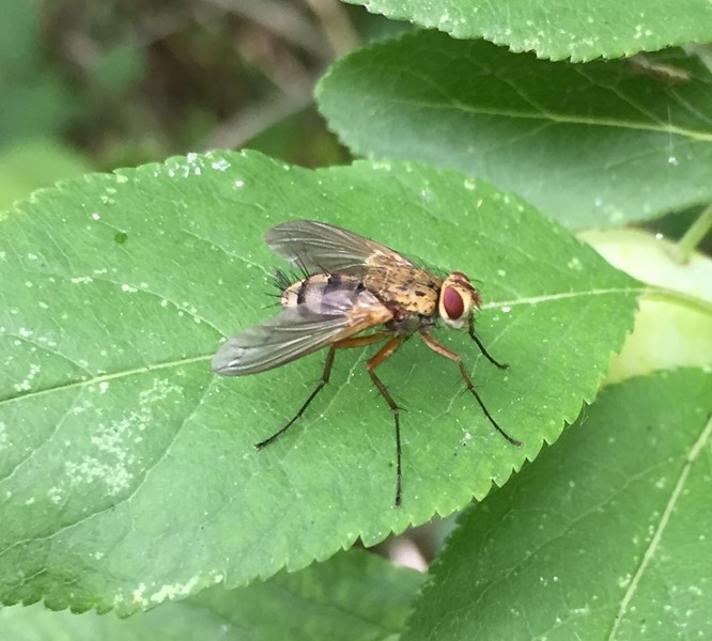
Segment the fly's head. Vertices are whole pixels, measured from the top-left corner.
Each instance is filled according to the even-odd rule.
[[[461,328],[465,322],[476,308],[480,306],[481,299],[478,291],[471,283],[468,277],[460,272],[453,272],[446,278],[441,287],[439,301],[439,316],[447,326],[457,329]]]

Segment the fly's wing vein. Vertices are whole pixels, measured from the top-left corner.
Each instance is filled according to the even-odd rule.
[[[318,313],[302,305],[288,308],[263,324],[249,328],[222,345],[212,362],[213,370],[224,375],[247,375],[274,368],[297,359],[344,338],[351,336],[368,328],[386,322],[392,318],[392,312],[368,291],[362,291],[349,296],[340,296],[338,301],[324,306]]]
[[[297,220],[280,224],[269,230],[266,236],[266,242],[275,251],[295,263],[301,264],[311,271],[316,271],[361,273],[372,265],[391,264],[395,266],[413,266],[412,262],[397,252],[381,244],[342,228],[317,221]]]

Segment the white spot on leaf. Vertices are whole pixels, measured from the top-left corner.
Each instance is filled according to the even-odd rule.
[[[186,596],[190,594],[199,581],[199,576],[196,575],[190,579],[184,584],[177,583],[175,584],[164,584],[158,591],[151,595],[150,600],[151,602],[159,604],[163,602],[167,599],[172,600],[180,596]]]
[[[59,504],[62,500],[63,494],[62,490],[56,486],[52,486],[48,491],[47,495],[50,501],[55,504]]]
[[[26,377],[21,381],[13,385],[15,390],[16,391],[21,392],[30,390],[32,386],[32,381],[34,380],[41,370],[40,366],[36,364],[31,364],[29,371]]]

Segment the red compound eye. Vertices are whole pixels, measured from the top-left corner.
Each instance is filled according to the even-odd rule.
[[[464,311],[464,303],[461,296],[455,288],[451,287],[446,287],[443,293],[443,305],[446,313],[450,319],[459,319],[462,315]]]

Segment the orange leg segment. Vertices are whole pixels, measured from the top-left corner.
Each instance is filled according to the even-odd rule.
[[[396,475],[396,482],[395,505],[397,508],[401,503],[401,481],[402,477],[401,464],[401,443],[399,413],[400,409],[380,379],[376,375],[374,370],[395,352],[404,341],[404,336],[398,335],[391,338],[367,363],[367,370],[372,381],[376,387],[388,404],[393,414],[395,423],[396,451],[396,460],[397,464]]]
[[[335,343],[335,348],[347,348],[367,346],[384,340],[393,335],[389,332],[384,331],[380,331],[367,335],[354,337],[343,339]]]
[[[262,449],[276,440],[288,430],[302,415],[312,401],[329,381],[330,375],[334,360],[336,349],[366,346],[383,340],[391,335],[387,332],[376,332],[372,334],[364,336],[347,338],[333,344],[328,351],[321,379],[303,404],[290,421],[285,424],[282,428],[264,440],[254,445],[258,450]]]

